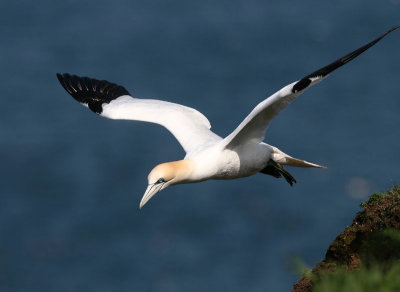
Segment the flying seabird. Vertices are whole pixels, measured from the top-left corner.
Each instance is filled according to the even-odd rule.
[[[73,75],[66,73],[57,75],[59,81],[66,91],[76,100],[101,116],[111,119],[134,120],[154,123],[162,125],[172,133],[186,152],[186,156],[181,160],[159,164],[152,169],[148,176],[148,186],[141,200],[139,208],[143,207],[155,194],[171,185],[204,181],[210,179],[232,179],[249,176],[258,173],[263,173],[279,178],[283,176],[291,186],[297,181],[283,166],[308,167],[325,168],[322,166],[292,157],[273,146],[263,142],[270,121],[278,115],[282,110],[309,87],[321,81],[330,73],[355,58],[374,45],[389,33],[400,27],[396,26],[386,32],[376,39],[326,66],[284,87],[257,105],[232,133],[223,138],[212,132],[210,123],[206,117],[198,111],[189,107],[165,101],[149,99],[133,98],[125,88],[111,82]]]

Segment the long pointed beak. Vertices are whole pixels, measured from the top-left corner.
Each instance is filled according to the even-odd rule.
[[[163,185],[164,184],[149,184],[142,198],[140,203],[139,208],[140,209],[157,193],[162,189]]]

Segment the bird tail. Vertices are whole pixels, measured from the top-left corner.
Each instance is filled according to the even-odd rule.
[[[312,167],[317,168],[328,168],[324,166],[323,166],[303,160],[295,158],[292,157],[273,146],[272,147],[272,159],[276,162],[282,165],[286,165],[290,166],[306,168]]]

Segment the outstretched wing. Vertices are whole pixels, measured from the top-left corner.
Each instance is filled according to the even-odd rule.
[[[86,77],[80,77],[65,73],[63,74],[57,74],[57,78],[66,91],[75,99],[82,104],[88,107],[94,112],[104,117],[112,119],[134,120],[154,123],[162,125],[172,133],[182,146],[187,153],[206,143],[220,140],[222,139],[210,130],[211,126],[207,118],[195,109],[177,104],[159,100],[133,98],[125,88],[116,84],[103,80],[98,80]]]
[[[371,42],[361,47],[339,59],[328,65],[310,74],[298,81],[291,83],[269,97],[257,105],[235,130],[222,141],[223,145],[227,148],[232,148],[246,141],[252,140],[261,142],[264,139],[267,128],[271,120],[275,117],[289,104],[299,95],[311,86],[319,82],[323,79],[330,73],[355,58],[374,45],[389,33],[400,27],[400,26],[396,26],[383,34],[378,38]]]

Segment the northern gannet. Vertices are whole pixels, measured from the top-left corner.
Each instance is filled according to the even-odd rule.
[[[139,208],[143,207],[155,194],[171,185],[204,181],[210,179],[232,179],[245,177],[258,173],[263,173],[279,178],[283,176],[291,186],[296,182],[293,176],[283,168],[283,165],[299,167],[308,167],[325,168],[322,166],[292,157],[273,146],[263,142],[264,137],[270,121],[280,113],[283,109],[308,88],[324,79],[328,74],[355,58],[375,44],[388,34],[400,27],[396,26],[386,32],[376,39],[326,66],[284,87],[257,105],[232,133],[223,138],[212,132],[210,123],[206,117],[195,109],[178,104],[159,100],[133,98],[125,88],[111,82],[73,75],[66,73],[57,75],[59,81],[66,91],[76,100],[101,116],[112,119],[134,120],[154,123],[162,125],[174,135],[185,151],[186,155],[183,160],[163,163],[154,167],[148,175],[148,186],[141,200]]]

